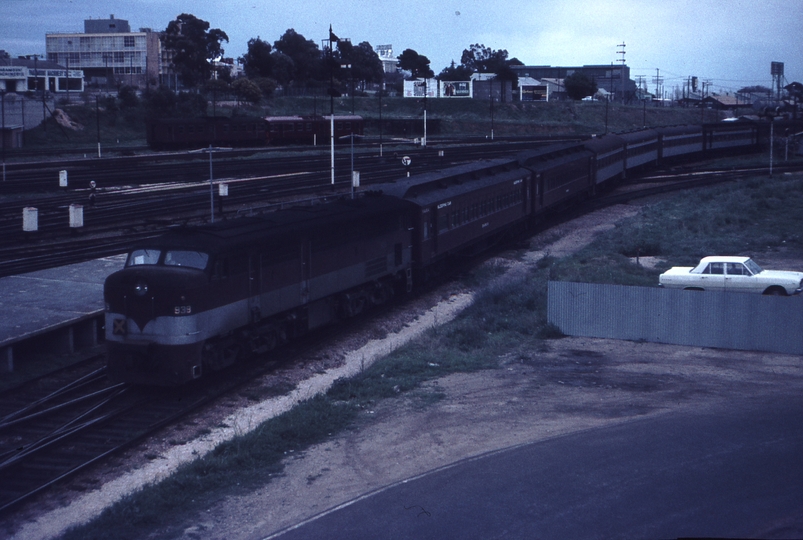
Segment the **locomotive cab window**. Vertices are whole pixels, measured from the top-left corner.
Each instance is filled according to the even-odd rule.
[[[126,266],[148,265],[154,265],[158,263],[161,254],[161,250],[151,249],[138,249],[131,252],[126,263]]]
[[[164,264],[168,266],[177,266],[193,268],[202,270],[206,268],[209,257],[210,256],[206,253],[195,251],[171,250],[165,254]]]

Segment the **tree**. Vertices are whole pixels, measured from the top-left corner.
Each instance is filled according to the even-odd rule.
[[[502,68],[507,67],[508,52],[502,49],[495,51],[481,44],[472,44],[469,49],[464,50],[461,57],[461,64],[474,72],[483,73],[498,73]]]
[[[257,78],[251,79],[260,89],[264,97],[272,97],[278,85],[277,81],[273,78],[259,77]]]
[[[430,67],[430,61],[426,56],[418,54],[415,50],[409,49],[405,49],[398,58],[398,67],[406,71],[410,71],[413,78],[434,78],[434,73]]]
[[[140,101],[135,88],[128,85],[123,85],[118,92],[118,98],[122,109],[132,109],[138,107],[140,103]]]
[[[293,63],[293,70],[292,79],[296,84],[305,83],[311,80],[322,80],[322,59],[320,50],[313,40],[308,40],[302,35],[298,33],[293,29],[288,29],[278,40],[274,42],[274,49],[290,58]]]
[[[208,103],[206,99],[202,94],[193,92],[192,93],[184,92],[177,94],[167,86],[161,86],[156,89],[151,90],[145,94],[145,103],[147,112],[150,118],[169,117],[193,117],[205,115]]]
[[[440,80],[451,81],[469,81],[473,72],[472,70],[463,65],[456,65],[453,60],[450,66],[442,70],[438,77]]]
[[[256,83],[246,78],[239,78],[232,83],[231,87],[238,99],[239,100],[255,104],[259,102],[262,96],[262,91]]]
[[[212,71],[211,60],[220,57],[224,52],[221,46],[222,41],[228,42],[228,36],[220,29],[209,29],[209,23],[197,18],[193,15],[184,13],[178,16],[175,20],[170,22],[165,32],[164,43],[166,48],[171,49],[174,53],[172,62],[185,85],[193,87],[209,79]]]
[[[364,89],[366,84],[381,82],[384,74],[382,63],[378,55],[373,48],[368,42],[362,42],[355,47],[348,42],[342,42],[338,44],[338,52],[341,56],[342,60],[351,65],[351,71],[350,75]]]
[[[594,95],[597,91],[598,87],[595,81],[592,80],[582,72],[577,71],[572,74],[564,78],[564,87],[569,98],[573,100],[581,100],[588,96]]]
[[[248,49],[246,54],[241,57],[245,74],[248,78],[269,77],[273,76],[273,58],[271,54],[272,48],[270,44],[257,37],[256,39],[250,39],[247,45]]]
[[[285,85],[289,84],[293,79],[295,67],[293,60],[285,54],[274,50],[271,54],[273,66],[272,70],[273,72],[273,78],[279,83]]]

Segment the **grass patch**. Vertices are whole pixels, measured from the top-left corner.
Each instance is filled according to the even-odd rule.
[[[625,221],[612,230],[599,236],[593,244],[574,255],[555,262],[552,268],[552,280],[653,286],[657,284],[657,276],[670,266],[695,266],[702,257],[710,255],[746,255],[777,251],[803,252],[803,231],[800,220],[803,215],[803,174],[771,178],[757,177],[686,192],[645,207],[641,214]],[[655,256],[667,261],[653,269],[644,268],[630,261],[635,256]]]

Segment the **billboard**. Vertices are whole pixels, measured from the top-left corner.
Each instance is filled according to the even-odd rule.
[[[427,97],[433,98],[437,97],[437,80],[433,79],[419,79],[415,80],[404,80],[404,97],[422,98]]]
[[[520,100],[523,102],[548,101],[548,85],[522,85],[520,88]]]
[[[440,96],[446,98],[472,98],[472,86],[471,81],[440,81]]]

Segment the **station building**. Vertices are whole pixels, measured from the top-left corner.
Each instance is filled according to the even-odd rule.
[[[84,33],[46,33],[46,44],[47,60],[64,66],[68,69],[81,70],[88,85],[107,89],[116,88],[121,85],[129,85],[143,88],[149,85],[158,85],[161,68],[161,45],[158,33],[144,27],[137,32],[132,32],[128,21],[116,18],[112,14],[109,19],[90,19],[84,21]]]
[[[9,93],[40,92],[44,90],[51,93],[81,92],[84,88],[84,73],[79,69],[67,69],[57,63],[36,57],[12,58],[7,52],[0,50],[0,92]]]

